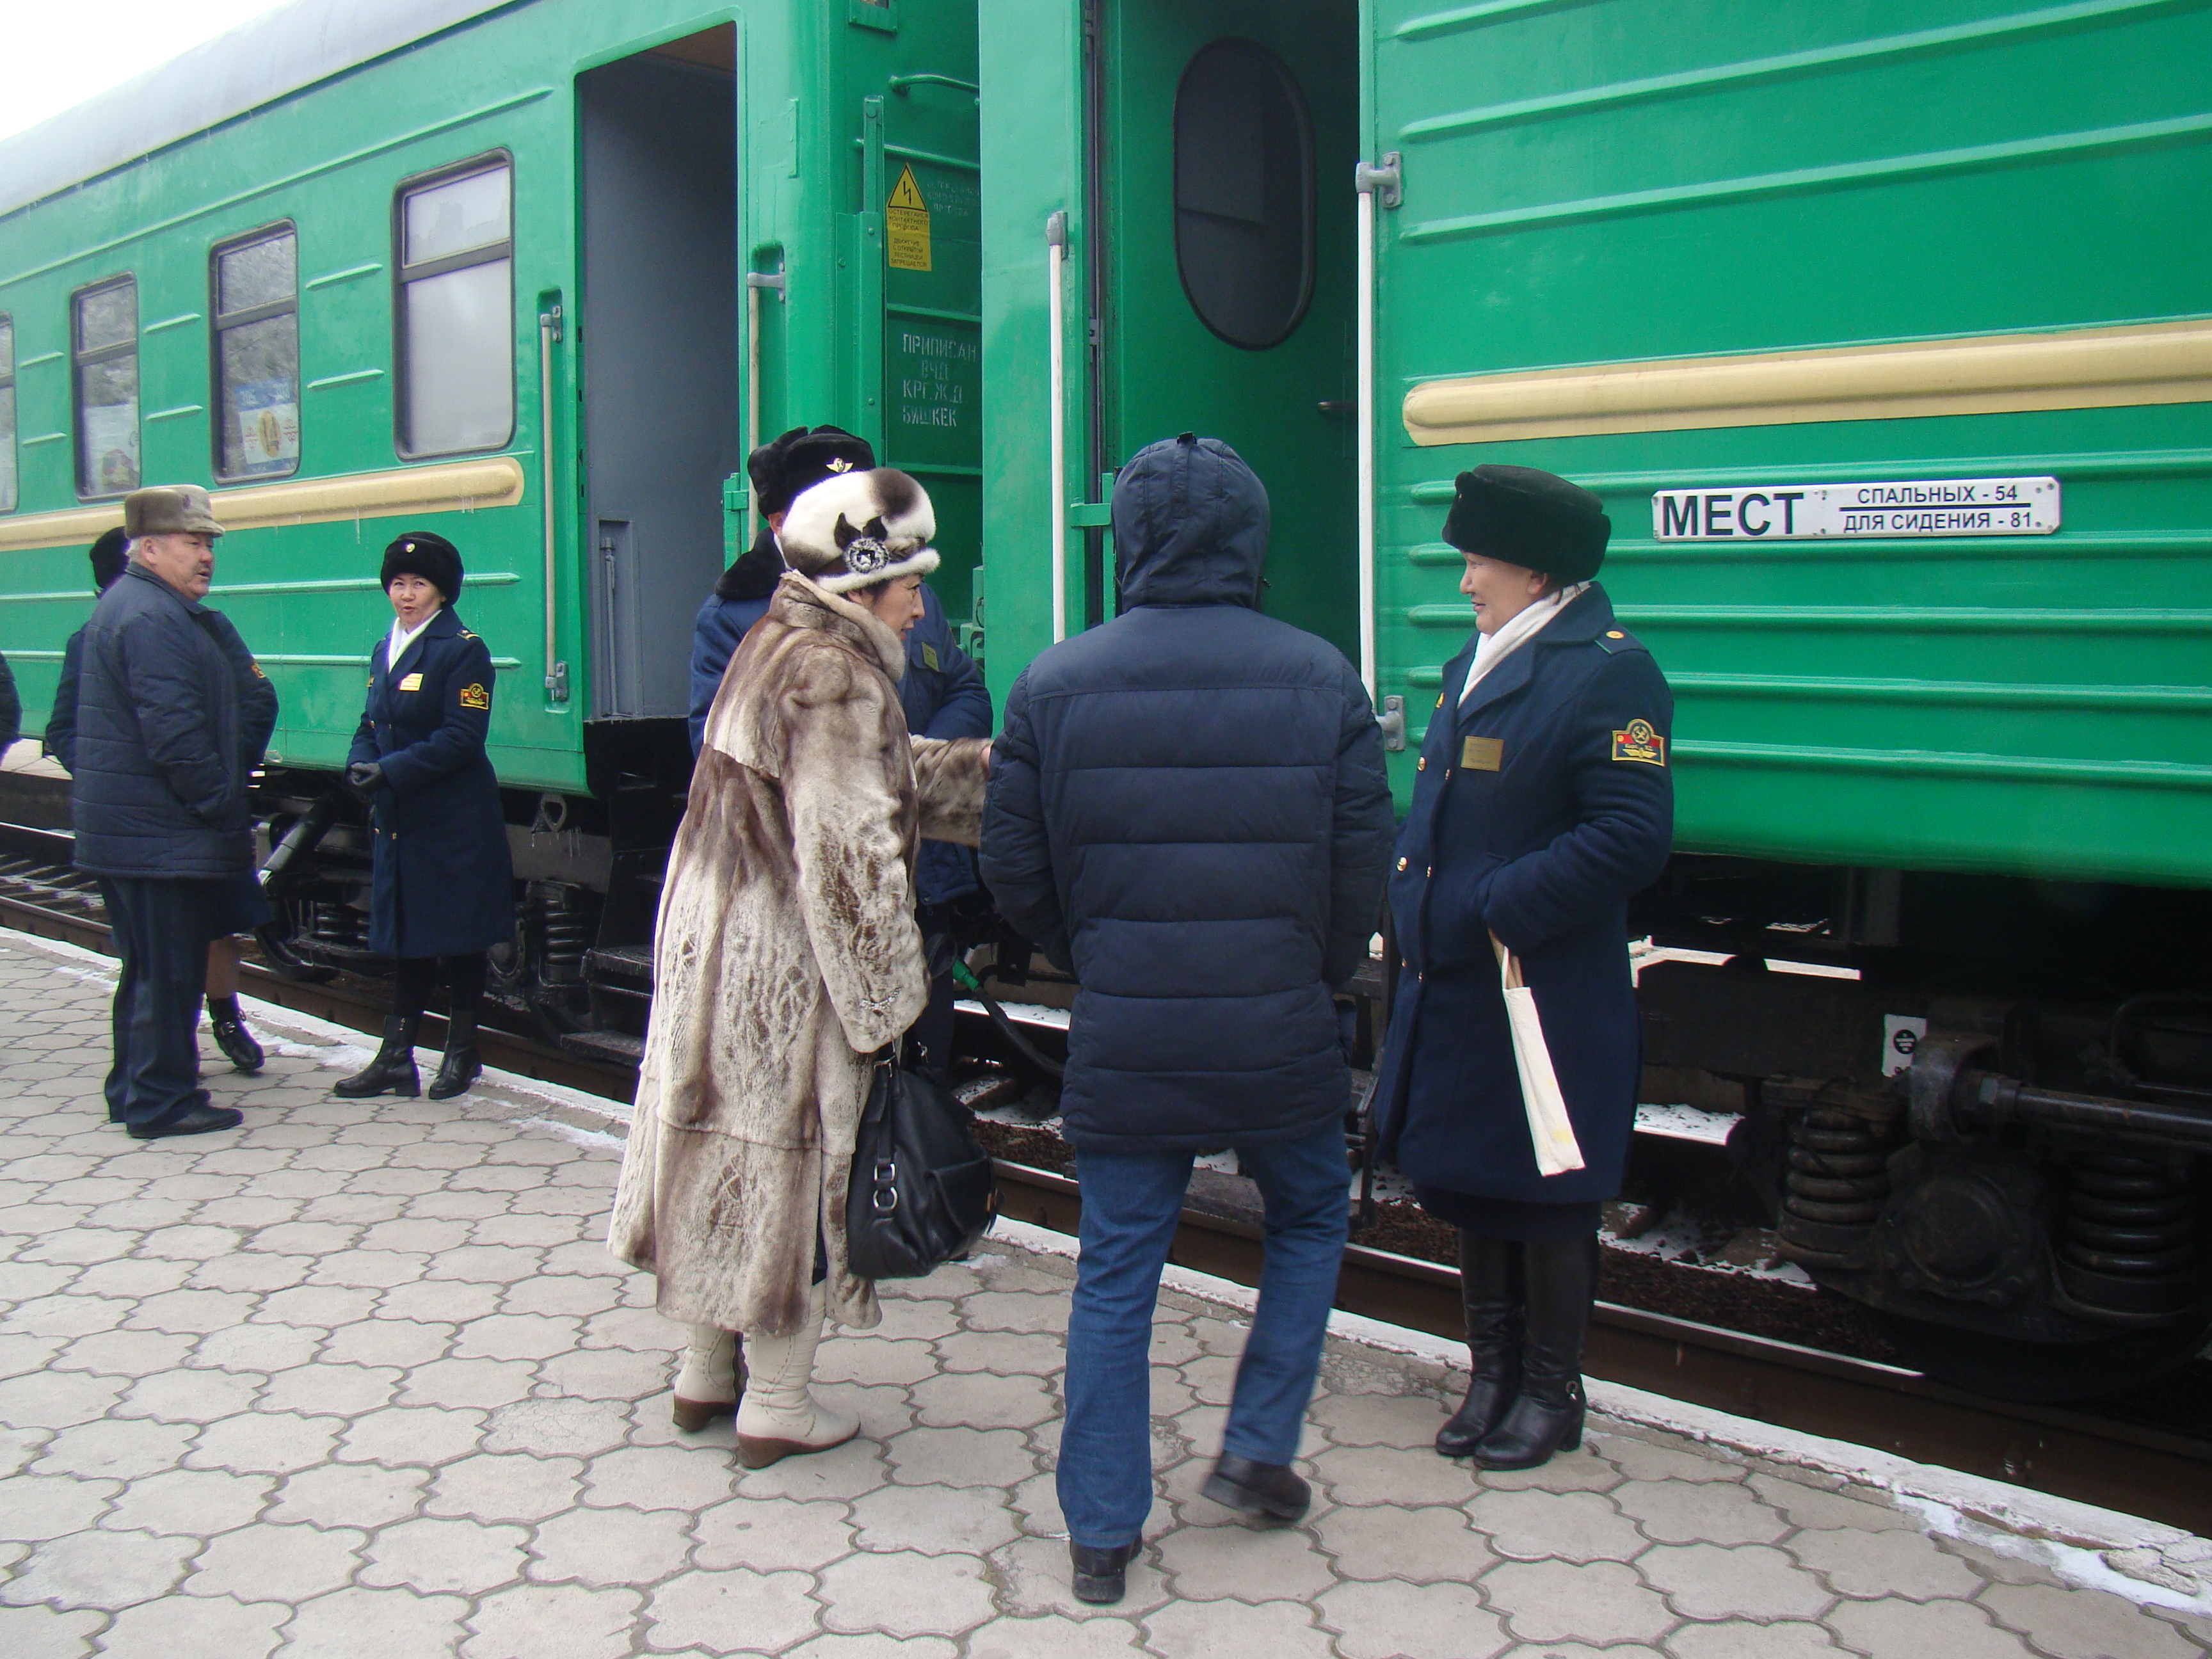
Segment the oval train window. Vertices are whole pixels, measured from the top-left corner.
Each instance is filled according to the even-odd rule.
[[[1311,125],[1306,100],[1287,67],[1267,48],[1249,40],[1225,39],[1209,43],[1194,55],[1182,77],[1174,109],[1176,243],[1179,273],[1189,302],[1207,327],[1231,344],[1255,349],[1273,346],[1291,333],[1307,309],[1313,282],[1315,216]]]

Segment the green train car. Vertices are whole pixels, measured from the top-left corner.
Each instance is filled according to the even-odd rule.
[[[1878,1311],[1931,1368],[2007,1393],[2084,1394],[2194,1353],[2212,1326],[2206,1153],[2212,1151],[2212,7],[2203,1],[1656,0],[303,0],[0,149],[0,639],[34,717],[87,601],[82,551],[136,481],[208,483],[227,524],[217,591],[284,697],[264,792],[286,905],[270,950],[300,970],[362,965],[362,837],[328,794],[384,615],[374,556],[402,522],[440,528],[469,558],[464,613],[500,661],[493,738],[522,883],[501,990],[587,1048],[635,1048],[658,873],[689,774],[681,722],[691,613],[751,524],[740,460],[757,434],[834,420],[925,481],[939,507],[940,592],[1000,698],[1037,651],[1113,614],[1110,475],[1143,442],[1194,428],[1235,444],[1274,498],[1267,608],[1342,647],[1375,691],[1400,790],[1468,619],[1439,527],[1456,472],[1489,459],[1551,467],[1601,491],[1616,525],[1605,583],[1677,690],[1678,857],[1638,910],[1660,954],[1643,972],[1648,1097],[1737,1114],[1729,1153],[1790,1258]]]

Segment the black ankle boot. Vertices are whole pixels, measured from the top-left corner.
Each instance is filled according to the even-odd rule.
[[[1578,1448],[1586,1411],[1581,1366],[1596,1286],[1599,1248],[1595,1235],[1567,1241],[1524,1243],[1522,1247],[1525,1304],[1521,1390],[1498,1425],[1473,1449],[1472,1457],[1480,1468],[1500,1470],[1533,1468],[1547,1462],[1557,1451]]]
[[[359,1098],[389,1093],[405,1097],[419,1097],[422,1090],[414,1056],[414,1047],[421,1016],[389,1016],[385,1024],[381,1047],[368,1068],[334,1085],[333,1093],[342,1097]]]
[[[1140,1547],[1141,1540],[1123,1546],[1103,1548],[1086,1547],[1070,1540],[1073,1590],[1078,1600],[1091,1605],[1109,1605],[1120,1601],[1126,1593],[1126,1568]]]
[[[1473,1374],[1464,1402],[1437,1433],[1435,1448],[1443,1456],[1464,1457],[1499,1425],[1518,1390],[1521,1375],[1521,1244],[1462,1230],[1459,1236],[1463,1298]]]
[[[482,1066],[476,1044],[477,1016],[456,1014],[449,1017],[447,1041],[437,1076],[427,1092],[432,1100],[444,1100],[465,1093],[480,1074]]]
[[[239,1073],[257,1074],[264,1065],[265,1053],[243,1024],[236,997],[209,996],[205,1000],[212,1031],[217,1047]]]

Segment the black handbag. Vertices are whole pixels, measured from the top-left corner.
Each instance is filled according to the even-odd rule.
[[[992,1161],[971,1133],[972,1115],[944,1087],[898,1065],[894,1048],[878,1057],[857,1135],[847,1203],[848,1262],[855,1275],[871,1279],[917,1278],[969,1253],[996,1218],[998,1200]]]

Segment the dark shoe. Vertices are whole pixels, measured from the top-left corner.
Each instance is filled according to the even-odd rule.
[[[1238,1455],[1224,1453],[1201,1486],[1202,1494],[1217,1504],[1249,1516],[1265,1516],[1287,1523],[1301,1519],[1310,1506],[1311,1488],[1286,1466],[1266,1465]]]
[[[1121,1601],[1126,1592],[1126,1569],[1142,1545],[1139,1539],[1123,1546],[1101,1548],[1070,1542],[1069,1550],[1073,1570],[1073,1591],[1078,1600],[1089,1604],[1109,1605]]]
[[[386,1020],[381,1047],[368,1068],[334,1085],[332,1092],[342,1098],[362,1098],[389,1092],[406,1098],[420,1096],[421,1085],[413,1053],[420,1017],[392,1017]]]
[[[479,1077],[483,1067],[475,1042],[477,1019],[474,1015],[458,1015],[449,1018],[447,1041],[437,1076],[427,1092],[432,1100],[447,1100],[465,1092]]]
[[[126,1125],[126,1133],[134,1139],[145,1140],[203,1133],[237,1127],[242,1123],[243,1115],[240,1110],[203,1103],[189,1108],[163,1121],[150,1125]]]
[[[264,1050],[243,1024],[236,999],[209,997],[206,1001],[213,1036],[219,1049],[230,1062],[236,1072],[250,1075],[259,1073],[266,1060]]]
[[[1501,1422],[1519,1389],[1521,1366],[1521,1246],[1516,1241],[1499,1240],[1462,1230],[1459,1236],[1463,1299],[1472,1370],[1470,1385],[1463,1403],[1437,1433],[1434,1445],[1441,1455],[1465,1457]]]
[[[1599,1249],[1595,1236],[1565,1241],[1522,1245],[1525,1302],[1522,1390],[1497,1426],[1474,1448],[1472,1457],[1478,1467],[1496,1470],[1528,1469],[1543,1465],[1558,1451],[1578,1448],[1586,1410],[1581,1367],[1596,1286]]]

